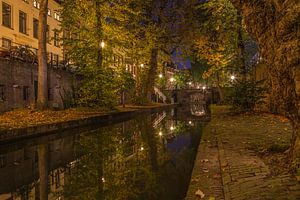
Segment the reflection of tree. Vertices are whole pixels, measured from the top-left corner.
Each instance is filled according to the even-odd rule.
[[[49,150],[47,142],[46,144],[42,144],[38,145],[38,160],[39,178],[39,199],[42,200],[47,200],[48,198],[48,180],[49,162]]]
[[[70,176],[66,182],[64,188],[64,195],[66,199],[83,200],[87,199],[91,200],[96,199],[119,200],[137,200],[142,199],[146,200],[161,199],[179,199],[186,189],[182,184],[183,182],[187,185],[192,166],[193,156],[190,150],[184,149],[179,153],[175,155],[170,154],[166,149],[165,143],[162,136],[157,135],[158,131],[153,128],[150,116],[144,116],[137,119],[110,128],[100,129],[91,134],[82,135],[79,141],[80,148],[83,150],[83,155],[78,163],[71,170]],[[177,130],[179,135],[183,132],[191,132],[183,123]],[[166,120],[165,119],[157,129],[164,131],[166,125]]]

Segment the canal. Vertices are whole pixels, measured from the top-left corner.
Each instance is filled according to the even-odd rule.
[[[133,119],[105,127],[85,127],[80,129],[64,131],[39,138],[34,138],[13,143],[0,145],[0,200],[17,199],[23,200],[32,199],[39,199],[46,196],[51,200],[69,199],[74,200],[90,200],[94,199],[121,200],[180,200],[184,199],[189,183],[197,148],[201,137],[202,130],[207,119],[204,107],[200,106],[182,107],[145,115],[139,115]]]

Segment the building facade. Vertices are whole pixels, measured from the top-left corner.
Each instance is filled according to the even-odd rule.
[[[38,0],[0,0],[0,24],[0,48],[4,49],[8,49],[12,46],[20,46],[20,45],[29,47],[35,53],[37,53],[38,43],[38,22],[40,5]],[[57,63],[61,60],[63,60],[63,50],[60,45],[59,39],[61,34],[59,31],[60,27],[60,20],[61,20],[59,12],[60,6],[58,2],[53,0],[49,0],[48,7],[47,30],[47,36],[48,44],[47,42],[48,59],[56,61]]]

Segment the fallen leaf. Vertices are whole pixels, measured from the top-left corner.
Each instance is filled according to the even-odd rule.
[[[195,193],[196,196],[201,198],[201,199],[205,197],[205,195],[199,188]]]

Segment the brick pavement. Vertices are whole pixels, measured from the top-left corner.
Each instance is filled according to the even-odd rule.
[[[201,199],[194,194],[199,188],[205,195],[204,199],[208,199],[214,197],[215,199],[236,200],[295,200],[300,199],[300,184],[294,177],[287,173],[280,173],[277,175],[273,174],[269,165],[265,163],[263,159],[257,155],[256,147],[264,147],[276,144],[284,145],[288,145],[291,132],[291,128],[288,123],[272,116],[260,115],[230,116],[222,114],[213,116],[211,121],[205,129],[196,160],[189,190],[187,194],[186,200]],[[203,168],[214,171],[215,174],[219,171],[221,175],[218,183],[217,177],[212,174],[204,175]],[[208,162],[200,162],[207,158]]]

